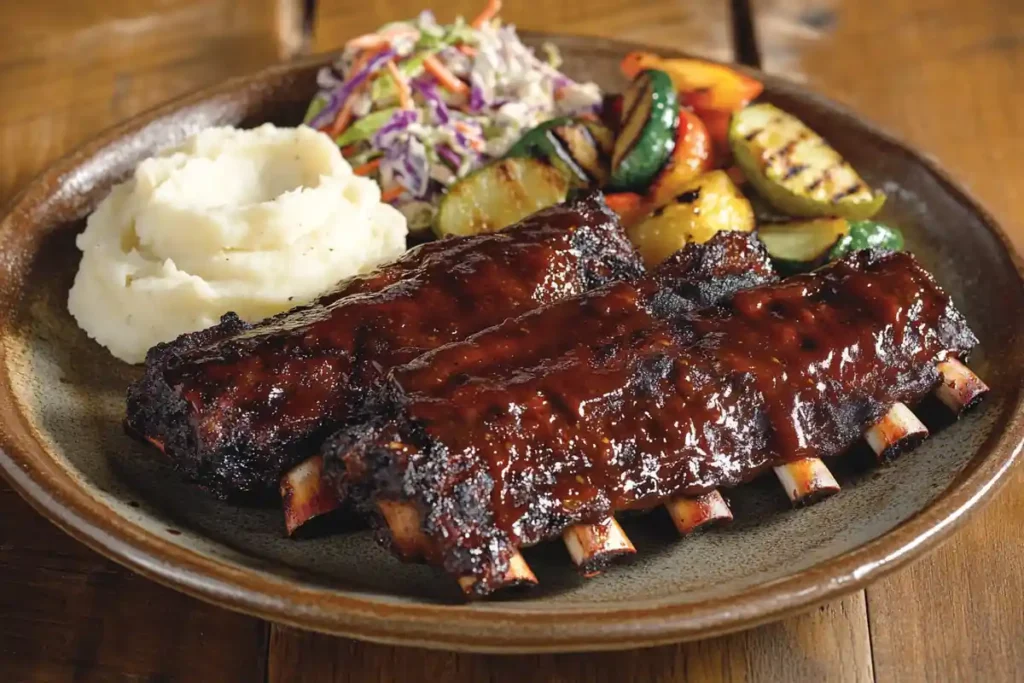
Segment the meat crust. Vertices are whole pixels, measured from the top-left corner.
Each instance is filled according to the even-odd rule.
[[[280,474],[317,451],[324,437],[346,422],[392,366],[411,360],[424,351],[461,338],[536,307],[612,281],[639,277],[643,268],[613,214],[598,194],[590,194],[541,212],[500,233],[449,239],[423,245],[371,274],[347,280],[318,301],[250,326],[229,313],[217,327],[180,337],[149,352],[144,377],[128,389],[126,428],[132,434],[158,446],[180,472],[221,497],[267,496],[276,489]]]
[[[715,274],[717,243],[683,252],[666,267],[634,283],[617,283],[534,311],[396,367],[374,413],[383,416],[328,441],[324,456],[337,486],[369,512],[382,498],[412,502],[420,511],[431,548],[426,559],[459,576],[473,575],[482,594],[496,584],[516,548],[555,537],[571,523],[597,523],[616,511],[653,507],[676,495],[693,496],[748,481],[766,468],[799,458],[827,458],[844,452],[896,402],[917,403],[940,381],[934,364],[948,355],[963,357],[977,341],[947,296],[909,254],[863,251],[811,274],[743,290],[735,272],[743,260],[732,260],[733,287],[695,283],[692,273]],[[709,267],[680,268],[680,264],[703,262]]]

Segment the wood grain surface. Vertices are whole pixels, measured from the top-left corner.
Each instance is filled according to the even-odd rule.
[[[1005,491],[950,541],[919,562],[843,600],[802,615],[738,634],[693,643],[624,653],[509,657],[451,654],[367,644],[297,631],[222,611],[155,585],[99,557],[57,531],[0,483],[0,681],[367,681],[780,681],[1024,681],[1024,472],[1019,471]],[[595,0],[585,5],[566,1],[508,2],[503,16],[525,28],[609,36],[674,47],[722,59],[760,55],[764,68],[807,82],[936,156],[989,207],[1024,248],[1024,198],[1016,186],[1024,175],[1024,103],[1019,74],[1024,67],[1024,5],[1016,0],[978,0],[969,6],[955,0],[633,0]],[[302,49],[327,50],[390,19],[411,15],[423,6],[410,0],[356,3],[319,0],[311,43],[302,36],[302,0],[141,0],[137,2],[41,0],[33,3],[0,3],[0,26],[7,27],[0,49],[0,201],[5,200],[48,163],[99,130],[161,101],[238,73],[258,68]],[[481,3],[457,0],[437,11],[441,18],[474,13]],[[752,20],[735,32],[733,18]]]
[[[691,643],[625,652],[514,656],[469,655],[369,644],[303,632],[275,625],[271,633],[268,683],[289,683],[315,672],[315,680],[327,683],[438,681],[449,683],[501,683],[583,681],[598,683],[663,683],[691,681],[743,681],[772,683],[782,681],[866,683],[873,680],[869,641],[862,594],[857,594],[804,615],[732,635]]]
[[[80,682],[133,681],[261,681],[266,659],[268,625],[256,619],[215,608],[146,580],[84,548],[35,513],[0,479],[0,616],[0,681],[42,683],[72,681]]]
[[[757,0],[755,17],[764,68],[804,78],[820,91],[850,106],[933,155],[978,197],[1006,228],[1020,251],[1024,246],[1024,198],[1018,186],[1024,175],[1024,98],[1021,71],[1024,66],[1024,2],[989,0],[965,4],[956,0],[872,0],[868,2]],[[881,681],[1024,681],[1024,471],[1020,469],[999,497],[950,541],[925,558],[867,588],[867,609],[876,677]]]

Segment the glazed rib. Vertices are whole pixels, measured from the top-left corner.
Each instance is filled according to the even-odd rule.
[[[284,472],[316,452],[323,438],[348,420],[387,370],[441,344],[461,338],[533,308],[617,279],[638,277],[643,268],[613,214],[598,195],[589,195],[537,214],[500,233],[439,241],[410,251],[402,259],[369,275],[349,280],[318,301],[249,327],[230,314],[218,327],[178,339],[151,352],[144,377],[129,389],[126,425],[129,432],[158,446],[181,472],[223,498],[272,492]]]
[[[428,545],[426,559],[461,577],[474,576],[473,590],[482,595],[498,585],[518,547],[558,536],[570,524],[601,522],[618,510],[653,507],[677,496],[693,497],[747,481],[765,469],[799,459],[832,457],[845,451],[897,403],[915,403],[940,383],[936,362],[964,356],[977,341],[947,297],[910,255],[862,252],[811,274],[737,293],[727,305],[694,311],[663,271],[633,284],[621,283],[554,304],[425,355],[395,370],[380,409],[387,417],[344,432],[330,441],[324,455],[335,479],[367,510],[383,499],[411,504],[419,511]],[[547,339],[557,331],[563,338],[555,350]]]

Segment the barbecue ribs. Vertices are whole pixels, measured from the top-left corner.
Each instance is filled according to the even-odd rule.
[[[128,392],[126,429],[161,449],[179,471],[221,497],[264,496],[276,489],[281,473],[316,452],[323,439],[347,421],[392,366],[409,361],[424,351],[496,324],[528,310],[612,281],[640,276],[643,267],[600,194],[591,194],[536,214],[499,233],[443,240],[415,248],[394,263],[347,281],[318,301],[251,326],[228,313],[219,325],[154,348],[147,357],[145,374]]]
[[[690,267],[725,240],[748,239],[725,234],[705,247],[690,247],[649,276],[633,283],[618,283],[543,307],[395,368],[365,423],[338,433],[325,446],[326,464],[339,489],[382,524],[381,505],[407,505],[421,525],[419,550],[428,561],[462,578],[479,595],[500,587],[511,564],[522,562],[517,548],[555,537],[572,524],[600,524],[616,511],[654,507],[677,495],[693,496],[745,482],[770,467],[799,459],[830,457],[844,452],[896,403],[915,403],[940,384],[939,361],[965,356],[977,341],[946,295],[908,253],[859,252],[813,273],[740,291],[720,305],[700,307],[730,293],[728,285],[703,297]]]

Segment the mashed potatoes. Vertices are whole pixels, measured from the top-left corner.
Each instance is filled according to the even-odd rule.
[[[77,243],[84,255],[69,297],[69,310],[84,330],[117,357],[131,363],[141,362],[150,346],[216,323],[224,312],[232,311],[252,322],[312,300],[340,280],[395,258],[405,249],[406,224],[402,214],[380,201],[379,187],[372,181],[355,175],[330,138],[309,128],[288,129],[265,125],[254,130],[208,128],[181,146],[141,162],[131,179],[115,187],[91,216]]]

